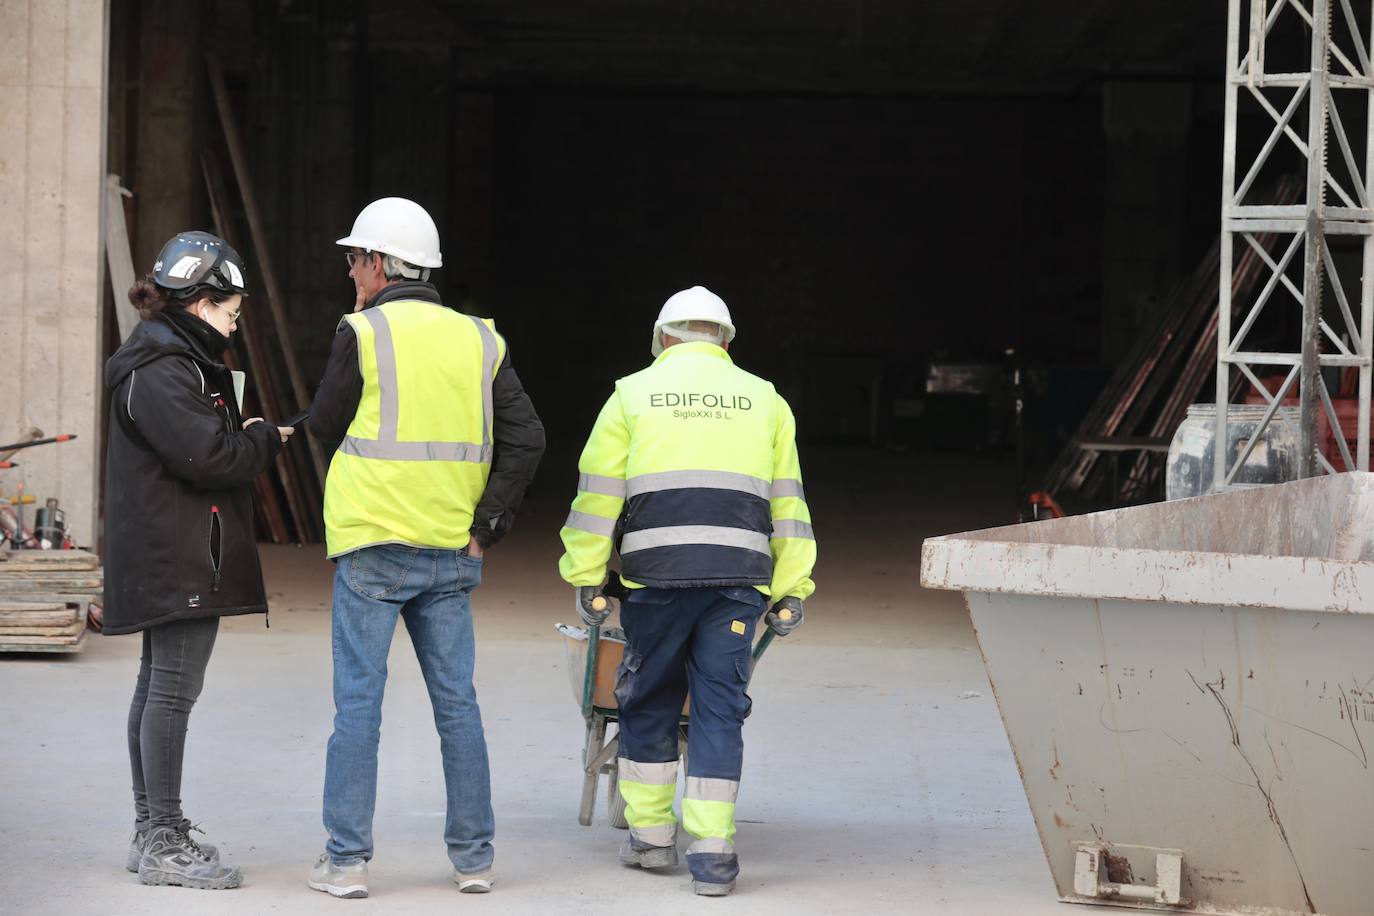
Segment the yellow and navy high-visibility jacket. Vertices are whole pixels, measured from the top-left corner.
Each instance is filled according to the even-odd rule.
[[[431,301],[395,299],[343,318],[355,335],[363,389],[357,410],[327,473],[324,511],[328,552],[331,559],[367,546],[387,543],[455,550],[467,546],[475,508],[487,484],[493,457],[493,383],[507,346],[490,321],[458,313]]]
[[[690,341],[669,347],[648,368],[618,381],[597,420],[580,459],[578,491],[561,535],[566,550],[559,567],[564,580],[575,586],[601,585],[613,547],[620,553],[622,578],[627,585],[669,588],[750,585],[778,599],[789,595],[805,600],[814,590],[811,576],[817,551],[803,488],[795,440],[795,421],[789,406],[769,382],[736,367],[723,347]]]

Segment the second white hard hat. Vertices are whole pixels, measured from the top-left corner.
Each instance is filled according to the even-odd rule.
[[[724,343],[728,344],[734,337],[736,333],[728,307],[720,297],[702,286],[695,286],[676,293],[666,300],[654,326],[651,352],[656,357],[663,351],[661,330],[666,325],[690,321],[708,321],[719,325],[725,330]]]
[[[422,268],[437,268],[442,266],[439,235],[435,223],[423,207],[411,200],[389,196],[372,202],[359,213],[349,235],[337,241],[338,245],[365,249],[395,256],[406,262]]]

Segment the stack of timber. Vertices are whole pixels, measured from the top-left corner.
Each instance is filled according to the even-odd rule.
[[[1168,443],[1207,382],[1215,377],[1219,295],[1219,246],[1215,243],[1206,258],[1172,295],[1154,332],[1142,336],[1130,356],[1119,366],[1078,427],[1073,438],[1054,461],[1040,489],[1051,494],[1058,503],[1078,508],[1126,505],[1146,499],[1161,477],[1164,462],[1143,450],[1116,468],[1100,446],[1111,443]],[[1269,233],[1258,233],[1250,249],[1236,252],[1232,280],[1232,314],[1243,316],[1260,293],[1260,280],[1269,275],[1266,263],[1276,259],[1278,245],[1286,240]],[[1295,203],[1304,186],[1300,177],[1280,178],[1272,198],[1278,205]],[[1237,375],[1233,399],[1244,386],[1244,378]]]
[[[89,604],[103,592],[103,571],[96,555],[80,550],[28,550],[0,552],[0,652],[79,652],[83,648]]]

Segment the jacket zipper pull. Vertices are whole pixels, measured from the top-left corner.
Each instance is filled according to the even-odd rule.
[[[212,592],[217,592],[221,581],[221,558],[215,556],[214,550],[211,550],[212,574]],[[220,554],[223,554],[223,529],[220,521],[218,506],[211,506],[212,517],[212,528],[218,530],[220,538]]]

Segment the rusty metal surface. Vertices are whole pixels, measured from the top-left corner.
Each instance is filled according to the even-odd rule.
[[[1184,904],[1201,913],[1285,912],[1361,916],[1374,912],[1363,877],[1374,864],[1374,617],[1374,475],[1360,473],[927,541],[923,559],[923,584],[963,591],[1060,898],[1092,903],[1074,894],[1075,846],[1084,843],[1106,844],[1112,881],[1129,874],[1134,885],[1154,883],[1154,847],[1182,850]]]

